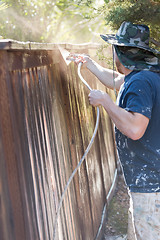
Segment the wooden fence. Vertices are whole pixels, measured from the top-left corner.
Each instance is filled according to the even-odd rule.
[[[77,75],[77,67],[72,64],[66,66],[56,44],[41,44],[21,43],[1,39],[0,44],[0,240],[52,240],[55,217],[60,197],[69,178],[83,154],[92,136],[95,124],[96,110],[88,103],[88,90],[79,79]],[[56,233],[56,240],[94,240],[100,225],[103,208],[106,202],[106,197],[114,179],[116,167],[116,158],[112,123],[105,111],[101,108],[99,129],[94,143],[86,159],[74,178],[65,197],[58,223]],[[94,58],[96,57],[97,45],[73,45],[65,44],[61,46],[72,52],[88,53]],[[92,74],[85,70],[81,72],[92,88],[106,90]]]

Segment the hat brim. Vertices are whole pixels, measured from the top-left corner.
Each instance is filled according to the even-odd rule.
[[[153,55],[153,54],[148,51],[147,55],[146,53],[143,53],[143,48],[142,50],[138,49],[131,54],[131,50],[124,50],[127,51],[125,55],[124,52],[125,51],[121,49],[123,48],[117,45],[114,45],[115,50],[118,57],[118,58],[122,64],[122,65],[131,70],[139,70],[137,71],[145,70],[149,70],[155,72],[160,72],[160,62],[158,57]]]
[[[121,46],[134,47],[135,47],[146,50],[147,51],[151,52],[155,54],[160,54],[160,52],[158,50],[148,47],[149,48],[141,46],[140,46],[133,44],[121,42],[116,38],[116,35],[112,34],[102,35],[101,33],[100,37],[105,41],[113,45]]]

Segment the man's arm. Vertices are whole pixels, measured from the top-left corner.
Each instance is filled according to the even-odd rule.
[[[124,81],[124,75],[121,74],[115,71],[114,72],[115,79],[113,81],[113,70],[108,69],[101,66],[93,60],[90,58],[88,57],[84,59],[88,62],[87,63],[86,66],[105,86],[111,89],[114,89],[114,86],[116,90],[120,90],[119,89],[121,85]],[[115,87],[114,85],[115,83]]]
[[[133,140],[137,140],[141,138],[144,134],[147,128],[149,121],[149,119],[143,115],[139,113],[129,112],[122,108],[121,108],[115,104],[107,93],[98,90],[94,90],[90,92],[89,97],[90,103],[94,106],[102,105],[107,112],[117,128],[125,135]]]
[[[115,89],[114,88],[118,91],[121,85],[124,81],[124,75],[121,74],[115,71],[114,70],[114,75],[115,79],[113,79],[113,70],[108,69],[101,66],[93,60],[88,56],[83,54],[82,55],[78,54],[80,55],[78,56],[82,56],[82,58],[78,58],[78,57],[76,58],[77,55],[75,54],[70,54],[67,59],[69,60],[73,58],[74,60],[77,64],[81,62],[82,62],[82,59],[83,58],[84,61],[82,66],[84,67],[82,68],[86,68],[92,72],[102,83],[103,84],[107,87],[111,89]]]

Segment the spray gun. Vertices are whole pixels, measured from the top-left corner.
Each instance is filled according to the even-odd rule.
[[[75,62],[79,62],[84,63],[87,61],[83,58],[88,55],[80,54],[70,54],[67,58],[66,56],[66,60],[72,61]]]
[[[78,75],[81,80],[87,87],[91,92],[92,90],[92,89],[89,85],[84,79],[81,74],[81,68],[84,62],[85,63],[86,61],[84,57],[88,55],[78,54],[72,54],[70,55],[66,58],[66,59],[70,61],[72,61],[78,63]]]
[[[64,198],[66,193],[73,178],[79,168],[83,162],[89,151],[90,150],[93,143],[98,129],[99,121],[100,116],[99,107],[97,107],[97,115],[95,128],[91,139],[87,147],[83,156],[74,170],[71,175],[65,187],[61,197],[59,203],[56,215],[56,217],[54,225],[53,236],[53,240],[55,240],[56,232],[56,228],[58,220],[58,219]],[[91,92],[92,90],[92,89],[89,85],[84,79],[81,74],[81,68],[84,62],[85,63],[86,61],[84,57],[87,55],[80,54],[67,54],[67,52],[69,51],[59,48],[60,51],[65,61],[67,60],[70,64],[70,62],[74,62],[78,63],[78,75],[81,80],[87,87]],[[101,225],[103,224],[101,224],[96,236],[95,239],[96,240],[98,237],[102,226]],[[66,54],[68,55],[67,57]]]

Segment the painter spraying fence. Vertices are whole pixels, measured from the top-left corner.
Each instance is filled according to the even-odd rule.
[[[1,60],[0,71],[0,83],[1,87],[0,102],[0,159],[1,163],[0,174],[0,209],[1,213],[0,224],[1,239],[25,240],[46,239],[53,239],[55,221],[60,200],[67,182],[85,151],[93,134],[96,120],[96,109],[89,105],[88,98],[89,91],[80,80],[77,74],[77,69],[74,64],[66,65],[57,45],[51,44],[37,44],[0,41],[0,56]],[[106,197],[110,195],[110,189],[115,178],[116,168],[116,158],[112,123],[105,111],[100,108],[100,121],[98,131],[94,143],[85,160],[75,175],[65,195],[60,212],[56,229],[56,240],[84,239],[91,240],[95,238],[100,228],[103,213],[106,213]],[[62,45],[69,51],[90,54],[94,59],[97,49],[97,45]],[[95,79],[93,75],[85,70],[81,74],[86,76],[86,80],[92,88],[104,90],[103,86]]]

